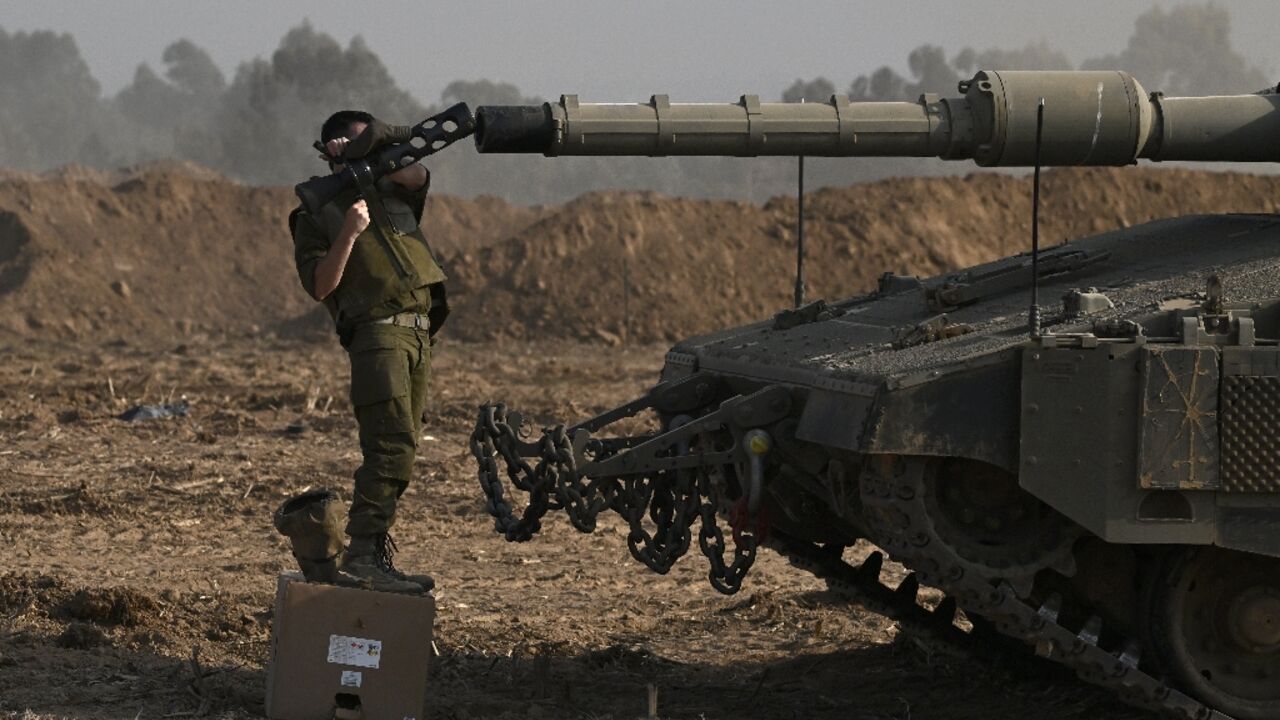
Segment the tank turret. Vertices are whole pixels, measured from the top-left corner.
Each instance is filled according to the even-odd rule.
[[[529,540],[548,509],[561,509],[580,531],[592,530],[601,511],[624,517],[632,556],[662,573],[693,547],[708,559],[711,585],[728,594],[740,588],[760,546],[766,545],[825,580],[836,592],[898,621],[910,631],[977,649],[996,631],[1143,708],[1180,720],[1280,719],[1280,351],[1280,222],[1266,214],[1170,218],[923,279],[887,273],[865,294],[786,309],[763,321],[684,340],[669,350],[659,383],[638,399],[575,424],[549,427],[537,438],[503,404],[482,407],[471,445],[496,528],[510,540]],[[644,104],[585,104],[572,95],[542,106],[480,107],[475,138],[480,151],[566,155],[905,156],[971,159],[983,167],[1017,167],[1042,165],[1122,165],[1150,161],[1280,161],[1280,96],[1270,93],[1183,99],[1151,94],[1124,72],[986,72],[959,84],[959,97],[922,96],[915,102],[763,103],[753,95],[727,104],[674,104],[660,94]],[[893,589],[882,582],[884,556],[913,571]],[[855,567],[843,551],[860,541],[880,548]],[[507,501],[506,479],[531,497],[519,516]],[[945,598],[926,607],[916,592],[924,584]],[[1062,298],[1042,309],[1037,298]]]
[[[747,94],[734,103],[671,103],[667,95],[655,95],[646,103],[582,103],[574,94],[540,106],[482,106],[477,111],[476,146],[482,153],[540,153],[549,156],[590,155],[619,156],[812,156],[841,157],[900,156],[974,160],[978,165],[992,167],[1030,166],[1034,162],[1037,104],[1045,99],[1043,165],[1104,166],[1132,164],[1139,159],[1195,161],[1280,162],[1280,95],[1264,94],[1174,98],[1148,92],[1128,73],[1116,71],[983,71],[959,84],[959,97],[924,94],[915,102],[854,102],[839,94],[822,103],[769,103]]]

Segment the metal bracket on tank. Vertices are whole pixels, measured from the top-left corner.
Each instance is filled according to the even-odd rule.
[[[769,386],[750,395],[735,397],[725,401],[714,411],[657,435],[644,438],[642,443],[594,463],[585,453],[591,438],[584,424],[570,431],[580,472],[586,477],[612,477],[686,468],[719,466],[740,459],[738,444],[724,450],[686,454],[669,455],[668,451],[680,444],[690,442],[702,434],[716,432],[723,426],[739,429],[735,437],[748,429],[766,426],[786,416],[792,408],[791,390],[782,386]]]
[[[1092,333],[1046,333],[1035,339],[1040,348],[1067,348],[1094,349],[1100,346],[1100,339]]]

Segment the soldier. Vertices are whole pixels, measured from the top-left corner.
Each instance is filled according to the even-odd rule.
[[[299,207],[289,217],[299,279],[308,293],[327,307],[351,363],[351,399],[358,425],[363,462],[354,474],[354,492],[345,530],[351,540],[341,559],[342,569],[380,590],[411,593],[428,591],[435,585],[431,576],[403,574],[392,563],[395,544],[388,533],[394,522],[397,502],[411,479],[427,394],[432,336],[447,314],[443,283],[445,275],[430,252],[419,226],[431,175],[424,166],[415,163],[378,181],[374,192],[349,190],[312,214]],[[386,144],[408,139],[407,128],[386,125],[365,112],[348,110],[334,113],[321,128],[322,157],[333,171],[340,171],[347,160],[357,159]]]

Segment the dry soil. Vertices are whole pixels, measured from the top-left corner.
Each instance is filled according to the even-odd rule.
[[[0,652],[0,718],[260,717],[275,575],[292,564],[285,543],[270,526],[270,513],[285,497],[306,487],[329,486],[345,493],[358,458],[346,392],[346,361],[296,282],[283,217],[293,202],[287,189],[246,188],[190,166],[166,166],[110,175],[73,169],[42,178],[12,175],[0,181]],[[758,205],[687,200],[640,193],[599,193],[556,208],[520,208],[496,199],[432,199],[425,225],[452,274],[457,312],[437,349],[430,421],[397,529],[402,565],[435,573],[440,590],[430,718],[636,718],[646,711],[646,685],[657,686],[662,718],[838,718],[1141,717],[1084,684],[1026,668],[982,665],[899,632],[891,622],[828,596],[820,583],[765,551],[737,597],[718,596],[705,581],[705,561],[691,554],[663,577],[630,560],[618,521],[584,536],[556,517],[533,543],[509,545],[492,533],[466,446],[477,403],[504,398],[542,422],[579,418],[631,398],[654,381],[667,338],[766,316],[789,303],[795,209],[790,199]],[[1028,182],[1011,176],[981,174],[954,179],[905,179],[815,193],[808,203],[811,295],[840,296],[865,288],[883,271],[930,273],[1022,250],[1028,234]],[[1129,169],[1048,174],[1044,234],[1053,241],[1187,211],[1275,211],[1280,178]],[[134,404],[184,400],[191,404],[188,417],[129,423],[116,417]]]
[[[0,718],[104,718],[261,717],[275,576],[293,563],[285,542],[270,526],[270,514],[286,496],[308,487],[331,486],[349,498],[349,474],[358,461],[345,389],[345,356],[334,344],[196,339],[162,349],[23,341],[0,346],[0,538]],[[645,715],[647,684],[657,686],[661,718],[860,718],[1141,717],[1075,680],[974,663],[900,633],[891,622],[827,595],[822,584],[765,550],[739,596],[720,596],[705,582],[706,562],[694,552],[665,576],[654,575],[627,556],[625,528],[611,518],[593,535],[582,535],[556,516],[532,543],[510,545],[492,532],[466,446],[477,403],[503,397],[543,422],[597,412],[641,392],[654,379],[663,348],[546,343],[533,344],[445,344],[437,347],[431,414],[415,481],[406,494],[397,528],[401,566],[433,572],[439,585],[439,605],[429,718],[637,718]],[[188,418],[129,423],[115,417],[130,406],[184,398],[191,404]]]

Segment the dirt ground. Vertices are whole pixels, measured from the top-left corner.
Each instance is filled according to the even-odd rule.
[[[283,498],[306,487],[327,486],[349,495],[349,476],[358,459],[346,392],[346,358],[334,342],[305,344],[255,338],[195,338],[153,350],[117,342],[64,344],[0,335],[0,596],[0,718],[246,718],[261,717],[275,575],[293,565],[284,540],[271,527],[270,514]],[[618,521],[585,536],[556,516],[531,544],[508,544],[491,531],[466,444],[477,403],[503,398],[542,421],[582,417],[634,396],[654,381],[665,348],[562,344],[443,344],[437,348],[430,425],[422,442],[418,481],[407,491],[397,527],[400,566],[436,575],[439,605],[429,718],[637,718],[647,714],[647,685],[656,685],[662,718],[838,718],[847,719],[1144,717],[1071,678],[967,660],[898,632],[893,623],[830,597],[819,582],[765,550],[739,596],[723,597],[706,584],[704,558],[691,553],[667,576],[655,576],[629,557]],[[132,405],[183,399],[190,403],[189,417],[130,423],[115,417]]]

